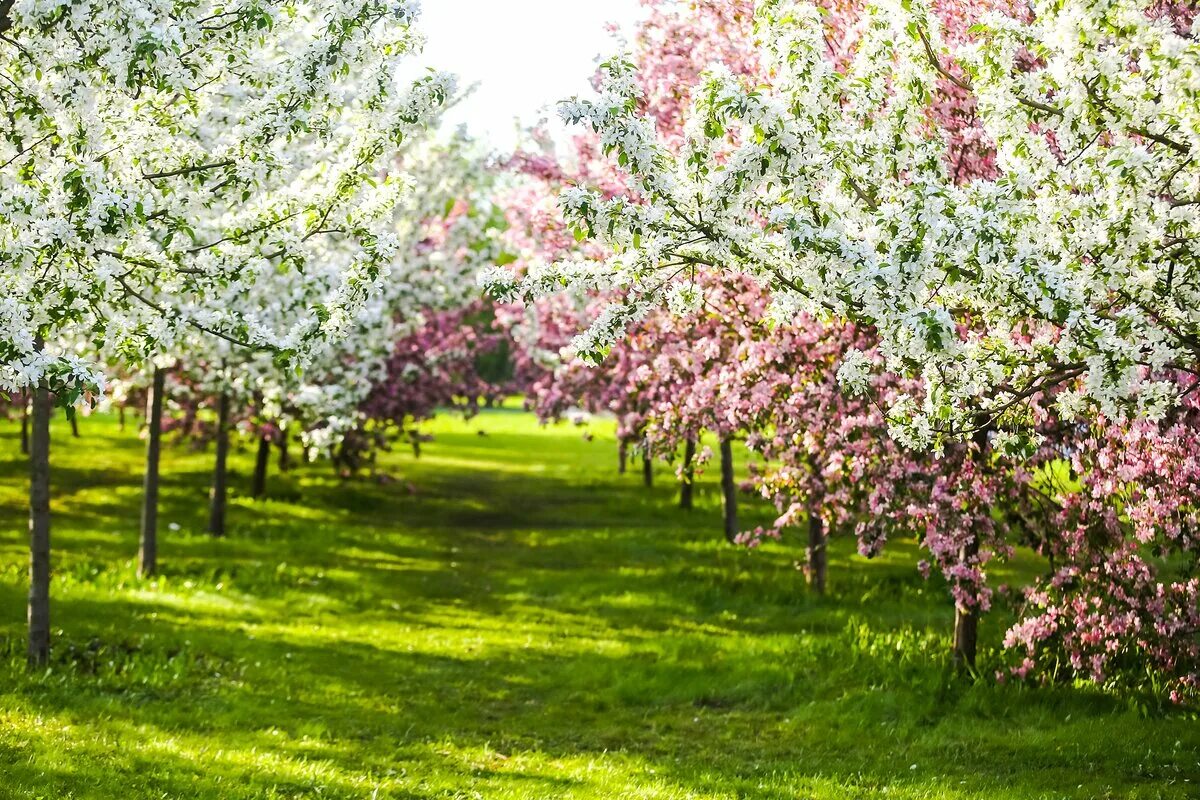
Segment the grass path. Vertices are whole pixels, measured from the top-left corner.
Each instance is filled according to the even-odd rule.
[[[910,545],[868,564],[840,544],[832,559],[828,600],[810,598],[794,565],[800,553],[783,545],[750,554],[722,544],[714,474],[702,476],[695,512],[678,512],[666,469],[652,493],[616,473],[611,432],[600,426],[589,443],[576,428],[540,428],[525,414],[501,409],[469,421],[441,418],[419,462],[405,451],[387,455],[383,465],[397,480],[341,482],[319,465],[271,477],[271,500],[257,503],[235,493],[225,542],[202,535],[209,455],[173,446],[164,457],[163,514],[162,577],[150,582],[134,577],[142,443],[107,418],[84,418],[78,441],[57,421],[53,456],[55,489],[54,667],[40,675],[23,669],[24,483],[14,424],[0,428],[0,654],[0,798],[595,798],[1012,798],[1200,798],[1200,722],[1076,688],[1037,690],[955,681],[945,667],[951,611],[942,588],[915,576]],[[993,668],[1002,619],[983,622],[984,660]],[[246,489],[252,453],[236,454],[234,489]],[[769,519],[769,509],[744,512],[748,526]]]

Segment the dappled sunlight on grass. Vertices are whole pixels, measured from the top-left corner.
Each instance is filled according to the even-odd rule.
[[[134,574],[142,442],[106,417],[83,418],[79,441],[55,423],[54,652],[50,669],[30,675],[23,667],[24,489],[15,426],[0,427],[0,502],[14,523],[0,555],[0,797],[416,798],[755,798],[1165,798],[1194,797],[1200,744],[1196,721],[1170,711],[1141,712],[1116,699],[1082,687],[1031,688],[955,678],[946,661],[952,612],[943,584],[915,575],[916,543],[893,541],[879,558],[865,560],[844,540],[833,543],[829,598],[813,597],[803,583],[800,542],[773,543],[753,553],[723,544],[715,473],[701,476],[693,512],[678,511],[669,467],[658,466],[654,490],[641,488],[639,468],[619,477],[610,425],[543,427],[510,408],[466,420],[440,416],[419,460],[404,448],[382,456],[376,474],[346,483],[320,463],[271,477],[266,501],[247,497],[252,451],[234,450],[228,539],[204,536],[209,453],[175,445],[164,453],[160,577],[144,580]],[[984,674],[994,668],[1006,617],[1000,610],[982,624]],[[774,511],[747,497],[741,512],[746,528],[771,521]],[[1025,557],[999,575],[1017,584],[1041,567]]]

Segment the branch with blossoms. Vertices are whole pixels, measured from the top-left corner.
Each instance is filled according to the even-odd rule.
[[[138,14],[111,9],[107,0],[89,0],[87,9],[73,8],[71,25],[59,24],[63,9],[6,3],[5,35],[0,47],[0,75],[7,107],[21,111],[0,125],[0,211],[7,224],[0,231],[0,262],[5,264],[4,293],[27,298],[34,315],[17,312],[0,353],[8,364],[20,359],[30,364],[31,318],[50,321],[40,331],[50,351],[76,338],[115,339],[114,349],[144,358],[197,329],[235,344],[270,349],[281,359],[301,364],[322,339],[335,334],[377,288],[395,252],[385,220],[409,183],[396,174],[379,181],[395,148],[433,121],[454,90],[450,77],[433,72],[407,85],[398,80],[395,66],[420,44],[410,29],[416,7],[400,0],[247,4],[219,8],[208,4],[158,5]],[[255,310],[226,300],[249,292],[271,270],[287,271],[301,284],[326,252],[325,237],[357,254],[342,261],[338,287],[324,293],[325,277],[312,283],[309,299],[286,326],[269,326]],[[11,385],[28,370],[4,368],[2,381]],[[86,108],[73,101],[80,92],[95,100]]]
[[[924,446],[973,434],[977,412],[987,412],[988,425],[1024,435],[1025,399],[1043,390],[1081,380],[1082,389],[1064,394],[1065,410],[1161,416],[1174,400],[1164,370],[1195,364],[1193,214],[1172,200],[1193,194],[1200,177],[1188,158],[1191,108],[1181,94],[1152,87],[1187,85],[1196,68],[1194,43],[1178,34],[1170,22],[1117,6],[1077,15],[1055,8],[1029,21],[988,13],[970,34],[943,41],[943,24],[918,4],[867,5],[857,48],[840,71],[828,57],[824,23],[813,4],[772,1],[759,6],[760,59],[772,77],[762,89],[716,69],[694,86],[684,142],[675,152],[658,141],[653,120],[639,114],[640,92],[633,63],[621,58],[605,64],[601,100],[564,104],[563,116],[592,128],[638,187],[638,202],[572,191],[563,205],[580,230],[595,236],[616,253],[606,265],[612,285],[640,303],[664,276],[664,265],[682,261],[747,272],[772,287],[780,305],[872,324],[880,333],[884,369],[924,381],[923,399],[888,408],[896,428]],[[998,174],[966,181],[946,168],[947,135],[929,121],[939,90],[946,84],[970,95],[980,128],[995,145]],[[1057,24],[1075,25],[1083,50],[1062,50],[1054,36]],[[612,329],[592,333],[601,342],[615,334]],[[1134,57],[1148,66],[1127,71]]]

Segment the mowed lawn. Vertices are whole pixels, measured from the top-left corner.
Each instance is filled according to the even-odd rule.
[[[210,453],[175,444],[165,453],[161,578],[144,581],[134,575],[143,444],[109,417],[83,418],[77,440],[59,418],[54,429],[54,653],[52,669],[31,675],[24,670],[25,483],[15,423],[0,423],[0,503],[4,509],[0,576],[0,798],[832,798],[1200,798],[1200,720],[1141,699],[1118,699],[1084,687],[1033,689],[955,678],[946,663],[952,613],[943,585],[918,578],[912,543],[895,543],[883,558],[865,562],[846,541],[837,544],[826,600],[810,597],[795,563],[803,554],[795,543],[748,552],[722,542],[714,469],[702,476],[695,511],[678,511],[670,469],[660,466],[655,490],[641,488],[638,468],[620,477],[609,426],[541,428],[525,413],[505,408],[472,419],[440,418],[419,462],[404,448],[381,459],[389,479],[338,480],[325,463],[271,476],[268,501],[247,498],[252,448],[235,454],[229,539],[214,542],[203,533]],[[984,672],[997,669],[1002,611],[982,624]],[[746,527],[770,520],[770,509],[752,504],[742,511]]]

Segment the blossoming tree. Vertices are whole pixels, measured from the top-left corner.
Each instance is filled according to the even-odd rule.
[[[1013,536],[1060,560],[1054,579],[1029,602],[1046,612],[1008,637],[1034,656],[1066,651],[1073,669],[1101,677],[1107,664],[1143,663],[1173,677],[1180,692],[1195,684],[1185,664],[1195,643],[1190,565],[1179,582],[1155,580],[1164,555],[1194,565],[1187,533],[1175,533],[1170,502],[1154,524],[1142,521],[1154,503],[1127,506],[1124,496],[1159,498],[1156,482],[1189,471],[1179,439],[1191,417],[1170,407],[1191,394],[1184,376],[1196,373],[1195,225],[1197,108],[1191,97],[1198,55],[1186,6],[1132,2],[1060,2],[1034,10],[1019,3],[939,4],[935,13],[921,3],[819,4],[772,0],[757,4],[758,48],[749,80],[741,57],[680,85],[620,57],[604,65],[600,100],[565,103],[564,118],[587,125],[628,176],[629,192],[568,188],[562,206],[579,232],[612,254],[602,263],[574,258],[539,267],[521,282],[495,271],[483,279],[503,296],[536,296],[564,285],[586,287],[618,299],[574,343],[575,351],[596,362],[650,314],[686,293],[698,271],[736,271],[754,276],[772,292],[774,319],[848,319],[872,333],[871,346],[841,357],[840,383],[880,404],[891,432],[902,444],[946,454],[894,503],[872,505],[872,513],[921,535],[955,590],[964,638],[973,640],[973,617],[991,601],[982,568],[987,558],[1011,552]],[[1049,486],[1037,466],[1076,451],[1088,502],[1068,487]],[[1108,531],[1058,540],[1049,536],[1044,513],[1060,503],[1067,529]],[[1154,468],[1141,472],[1111,455],[1132,440],[1145,444]],[[1105,415],[1092,444],[1075,421],[1084,409]],[[654,107],[663,95],[691,102],[681,114]],[[1114,602],[1119,615],[1083,609]],[[1102,599],[1104,581],[1117,581],[1118,593]],[[1026,465],[1003,463],[1011,454],[1027,459]]]
[[[49,422],[51,393],[66,407],[104,385],[100,370],[62,346],[76,339],[95,341],[134,360],[149,356],[191,329],[241,344],[269,348],[286,361],[342,327],[371,292],[395,248],[377,213],[401,184],[374,184],[384,161],[409,131],[422,129],[452,89],[448,77],[432,73],[407,86],[397,79],[395,65],[417,45],[411,4],[391,1],[249,3],[112,3],[96,0],[64,6],[21,1],[0,3],[0,95],[8,112],[0,123],[0,321],[0,388],[32,387],[30,662],[43,663],[49,651]],[[355,250],[328,302],[304,309],[282,329],[268,330],[250,307],[214,304],[211,299],[252,287],[267,274],[302,273],[319,241],[327,238],[351,243]]]
[[[1161,416],[1175,393],[1166,369],[1195,370],[1194,198],[1200,176],[1190,157],[1198,121],[1187,91],[1197,68],[1196,44],[1147,3],[1073,1],[1050,5],[1029,19],[996,11],[982,14],[967,37],[919,3],[869,3],[862,11],[857,45],[842,69],[828,56],[824,20],[812,3],[775,1],[758,7],[760,55],[769,85],[752,87],[727,70],[711,70],[695,88],[683,146],[671,149],[659,141],[652,119],[639,113],[640,88],[633,63],[620,58],[607,63],[602,100],[568,103],[563,115],[590,125],[636,180],[638,196],[606,199],[581,188],[564,199],[575,224],[602,239],[615,253],[603,269],[561,264],[558,278],[626,287],[624,303],[600,318],[577,344],[581,352],[601,353],[627,323],[661,300],[696,265],[750,272],[772,286],[780,306],[854,318],[878,329],[883,369],[922,380],[920,393],[896,396],[888,411],[895,433],[921,447],[983,428],[999,431],[1005,447],[1025,428],[1027,400],[1052,385],[1072,384],[1059,398],[1068,416],[1089,405],[1115,417],[1131,407],[1140,415]],[[933,103],[946,82],[971,95],[982,132],[995,147],[995,179],[959,180],[949,169],[945,151],[955,132],[930,123]],[[851,359],[843,376],[852,387],[865,387],[865,362]]]

